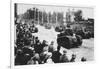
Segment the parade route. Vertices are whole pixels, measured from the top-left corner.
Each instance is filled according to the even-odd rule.
[[[83,41],[82,46],[81,46],[78,48],[73,48],[69,50],[66,49],[68,53],[69,58],[70,60],[71,56],[73,53],[76,54],[76,60],[74,61],[79,61],[77,62],[81,61],[81,58],[84,57],[88,60],[86,61],[92,61],[94,58],[94,39],[92,38],[90,39],[83,39]],[[61,53],[64,49],[66,48],[61,48]]]

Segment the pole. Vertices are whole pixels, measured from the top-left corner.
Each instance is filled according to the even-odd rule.
[[[39,23],[39,10],[38,12],[38,25]]]

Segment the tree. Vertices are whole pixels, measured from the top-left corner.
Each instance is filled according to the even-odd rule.
[[[52,17],[52,23],[56,23],[56,16],[57,16],[56,12],[53,12]]]
[[[63,17],[63,13],[59,12],[57,15],[57,22],[61,24],[62,22],[63,24],[63,19],[64,19]]]
[[[66,12],[66,23],[70,23],[71,17],[70,13],[68,12]]]
[[[82,10],[78,10],[78,11],[74,13],[75,18],[73,19],[78,22],[81,21],[82,21]]]
[[[35,17],[36,15],[35,20],[38,21],[38,17],[39,13],[38,15],[39,11],[36,7],[35,15],[36,13]]]
[[[23,19],[33,19],[37,21],[38,19],[38,9],[36,8],[31,9],[31,8],[27,10],[23,15]]]
[[[42,13],[43,12],[39,11],[39,22],[42,23]]]
[[[51,12],[48,13],[49,19],[49,23],[51,23],[51,17],[52,19],[51,15],[52,17]]]

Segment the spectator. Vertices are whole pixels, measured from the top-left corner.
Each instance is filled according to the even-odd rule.
[[[63,52],[63,55],[61,55],[60,60],[60,62],[65,63],[65,62],[69,62],[67,55],[67,51],[65,49]]]
[[[39,64],[40,62],[40,58],[38,53],[35,53],[33,57],[27,62],[28,65],[33,64]]]
[[[46,61],[47,64],[54,63],[54,61],[53,63],[51,56],[52,58],[52,53],[48,53],[48,57]]]
[[[55,50],[54,47],[54,43],[53,40],[49,46],[49,52],[53,52]]]
[[[46,63],[46,61],[48,57],[47,53],[48,55],[48,46],[46,46],[43,48],[43,52],[41,53],[40,54],[40,58],[42,62],[40,63]]]
[[[58,46],[57,49],[57,51],[55,51],[52,53],[52,57],[51,57],[54,63],[60,63],[60,59],[61,53],[58,51],[60,50]]]
[[[23,53],[24,52],[20,49],[18,49],[17,54],[15,60],[15,65],[23,65],[24,63],[23,56],[24,58]]]
[[[65,32],[65,35],[69,36],[73,36],[73,32],[71,28],[70,29],[70,25],[67,25]]]
[[[77,55],[72,54],[72,58],[71,58],[70,62],[75,62],[76,56]]]
[[[86,60],[86,58],[82,57],[81,60],[83,62],[87,61]]]

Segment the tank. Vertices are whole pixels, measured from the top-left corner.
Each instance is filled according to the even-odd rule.
[[[79,35],[75,35],[74,37],[72,36],[68,36],[63,34],[65,33],[61,33],[59,34],[58,34],[57,38],[57,42],[58,46],[61,46],[68,49],[73,48],[77,48],[81,46],[82,44],[82,37]]]

